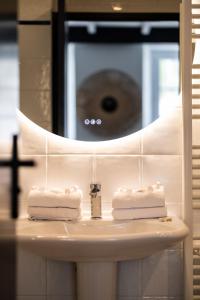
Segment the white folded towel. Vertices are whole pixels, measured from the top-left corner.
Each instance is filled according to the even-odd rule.
[[[154,208],[150,208],[132,209],[113,209],[112,214],[114,219],[117,220],[139,219],[154,218],[167,217],[167,211],[166,207],[152,207]]]
[[[80,218],[80,209],[65,208],[57,207],[58,208],[53,207],[49,208],[50,207],[30,207],[29,205],[28,209],[28,213],[30,218],[40,220],[76,220]]]
[[[82,192],[77,186],[64,190],[57,189],[47,190],[43,188],[33,187],[28,196],[28,202],[29,206],[36,207],[62,207],[75,208],[79,208],[80,206],[81,201],[82,197]]]
[[[112,203],[112,207],[115,208],[140,208],[157,207],[161,207],[165,206],[165,202],[164,189],[158,182],[157,185],[155,185],[151,186],[146,189],[137,190],[137,191],[129,189],[119,189],[114,195]]]

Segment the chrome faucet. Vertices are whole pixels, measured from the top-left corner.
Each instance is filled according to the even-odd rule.
[[[101,185],[99,184],[90,184],[90,188],[91,210],[91,218],[96,219],[96,218],[100,218],[102,217],[101,214]]]

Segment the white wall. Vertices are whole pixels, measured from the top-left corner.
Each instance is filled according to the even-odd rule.
[[[27,217],[27,195],[32,185],[38,185],[60,187],[65,187],[71,184],[78,184],[83,191],[84,197],[83,204],[84,214],[88,214],[90,209],[89,194],[89,186],[92,176],[92,160],[96,152],[97,164],[97,179],[102,185],[102,196],[104,215],[108,214],[111,207],[112,194],[119,186],[137,187],[154,183],[158,179],[166,186],[166,200],[169,214],[182,216],[182,174],[181,109],[177,108],[165,119],[158,120],[145,129],[135,134],[112,142],[88,143],[69,140],[52,134],[35,125],[24,116],[20,115],[21,133],[20,151],[22,158],[32,158],[38,163],[37,167],[31,170],[21,170],[21,184],[23,191],[21,198],[21,217]],[[158,297],[166,297],[166,299],[181,299],[183,291],[182,277],[183,273],[183,254],[182,243],[176,246],[151,257],[142,260],[119,263],[119,269],[120,283],[118,287],[118,299],[132,299],[143,300],[146,296],[150,300],[161,299]],[[49,299],[58,299],[61,294],[73,296],[73,268],[71,264],[54,262],[36,256],[20,250],[19,255],[19,282],[18,287],[19,299],[30,299],[25,295],[34,296],[37,290],[38,296],[47,295]],[[27,271],[24,271],[24,260],[26,260]],[[30,274],[29,270],[34,266],[34,271]],[[35,296],[34,300],[43,299]],[[67,280],[70,284],[64,285]],[[55,298],[49,297],[54,294]]]
[[[32,158],[39,164],[34,168],[21,170],[21,185],[23,189],[20,202],[21,210],[21,217],[27,216],[27,195],[32,185],[49,185],[59,187],[63,187],[69,184],[78,184],[84,191],[84,212],[89,208],[89,186],[91,179],[93,152],[97,157],[97,178],[102,184],[103,209],[108,211],[111,206],[111,195],[117,187],[123,185],[138,187],[142,185],[152,184],[158,179],[166,186],[166,197],[169,213],[181,216],[182,208],[182,116],[181,108],[177,108],[165,119],[157,121],[142,131],[126,138],[113,141],[112,146],[109,142],[95,143],[84,143],[68,140],[51,134],[39,128],[20,115],[21,131],[20,153],[22,158]],[[120,263],[119,270],[118,300],[183,300],[183,252],[182,243],[178,245],[146,259]],[[18,300],[59,300],[74,299],[74,267],[69,263],[65,263],[48,260],[19,249],[18,258]],[[20,26],[20,32],[29,42],[20,49],[27,49],[21,52],[21,81],[22,89],[21,97],[26,101],[38,101],[38,93],[47,93],[50,98],[50,70],[49,47],[45,47],[49,43],[50,31],[50,26]],[[27,7],[27,0],[20,0],[20,19],[49,19],[49,0],[43,0],[41,5],[41,0],[30,0]],[[0,148],[6,156],[9,150]],[[36,36],[36,40],[31,39],[32,35]],[[44,85],[40,85],[42,78]],[[37,58],[33,56],[37,54]]]

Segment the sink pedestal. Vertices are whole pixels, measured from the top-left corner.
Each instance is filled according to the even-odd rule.
[[[77,264],[77,290],[78,300],[116,300],[116,293],[117,271],[117,262],[81,262]]]

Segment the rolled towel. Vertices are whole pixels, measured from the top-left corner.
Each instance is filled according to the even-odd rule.
[[[38,220],[66,220],[64,221],[71,220],[76,220],[80,218],[80,209],[67,208],[59,207],[35,207],[30,207],[29,205],[28,209],[28,213],[30,218]]]
[[[75,208],[79,208],[80,206],[81,201],[82,197],[82,192],[79,188],[75,186],[65,190],[55,189],[50,190],[46,190],[42,188],[33,187],[28,196],[28,202],[29,206],[36,207],[60,207]]]
[[[140,208],[161,207],[165,206],[165,201],[164,190],[163,186],[157,184],[149,187],[146,189],[137,190],[137,191],[129,189],[119,189],[114,195],[112,203],[112,207],[115,208]]]
[[[123,220],[140,219],[155,218],[166,217],[167,215],[167,211],[166,207],[154,207],[152,208],[131,209],[113,209],[112,214],[113,218],[116,220]]]

